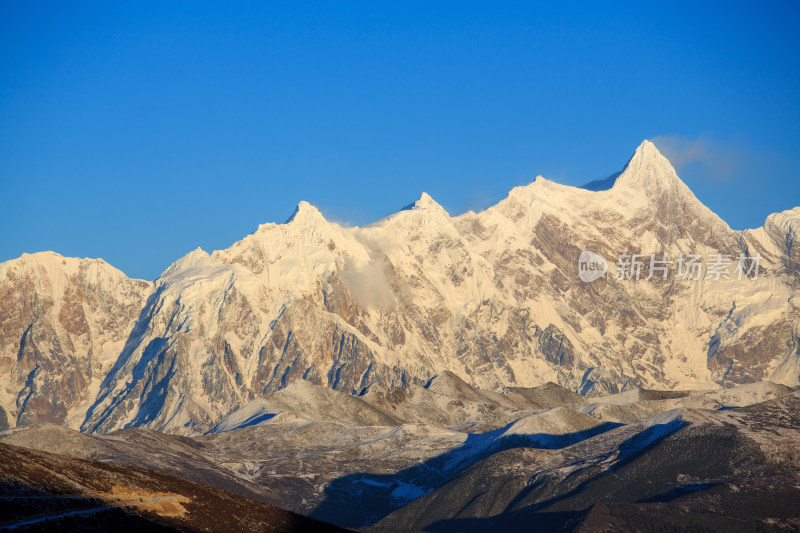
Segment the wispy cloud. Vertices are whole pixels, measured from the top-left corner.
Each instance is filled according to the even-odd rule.
[[[345,258],[344,268],[340,272],[341,279],[353,298],[361,307],[380,310],[384,312],[393,309],[397,303],[386,275],[384,261],[379,259],[362,265],[357,264],[349,258]]]
[[[733,179],[744,162],[746,155],[746,150],[741,144],[730,141],[724,142],[712,139],[706,135],[691,137],[676,135],[666,135],[653,138],[652,141],[662,153],[678,171],[690,166],[696,167],[695,174],[719,182],[725,182]]]

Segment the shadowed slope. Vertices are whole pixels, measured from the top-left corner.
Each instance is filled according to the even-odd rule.
[[[83,531],[94,530],[133,530],[138,527],[147,530],[269,531],[273,532],[296,531],[340,531],[336,527],[309,519],[264,503],[181,478],[145,470],[65,457],[0,443],[0,489],[2,493],[0,526],[27,522],[38,529]]]

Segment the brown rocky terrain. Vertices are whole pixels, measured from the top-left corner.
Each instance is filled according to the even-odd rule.
[[[533,525],[546,530],[658,529],[661,524],[674,529],[792,530],[800,524],[798,482],[800,447],[800,398],[798,392],[778,384],[758,383],[711,391],[670,391],[632,388],[616,395],[586,398],[553,384],[499,393],[472,388],[452,374],[443,375],[423,387],[371,391],[358,398],[311,384],[290,387],[254,401],[226,417],[211,434],[187,438],[134,427],[104,435],[88,435],[57,425],[19,427],[0,434],[0,443],[95,461],[137,471],[142,465],[190,484],[220,488],[229,496],[262,502],[344,527],[378,531],[442,531],[527,530]],[[127,507],[131,494],[152,494],[146,498],[187,497],[187,492],[163,484],[135,483],[128,478],[82,487],[83,494]],[[191,503],[176,498],[164,512],[179,520],[183,507],[191,512]],[[7,470],[23,460],[9,455]]]
[[[236,531],[286,532],[291,531],[342,531],[336,527],[285,511],[264,503],[179,477],[142,469],[71,458],[0,443],[0,528],[12,528],[18,531]]]

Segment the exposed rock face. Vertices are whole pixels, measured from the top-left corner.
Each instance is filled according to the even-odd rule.
[[[5,413],[0,411],[0,427],[7,416],[10,426],[40,423],[67,423],[73,426],[79,425],[85,415],[86,407],[93,401],[100,383],[119,354],[152,286],[149,282],[131,279],[101,260],[65,258],[51,252],[42,252],[4,263],[0,267],[0,395]]]
[[[36,278],[38,255],[4,263],[0,269],[0,370],[3,406],[12,424],[54,421],[100,433],[134,425],[185,433],[208,430],[235,408],[300,379],[353,394],[373,385],[389,388],[423,383],[448,370],[472,385],[492,390],[554,382],[585,395],[617,392],[628,386],[659,388],[705,388],[767,379],[794,386],[799,378],[800,297],[798,291],[798,209],[770,216],[762,229],[735,232],[698,201],[652,144],[644,142],[610,188],[595,191],[562,186],[542,178],[511,191],[507,198],[483,212],[452,217],[426,194],[410,207],[366,227],[349,229],[326,221],[317,209],[303,201],[286,224],[266,224],[229,248],[210,255],[198,249],[175,262],[153,284],[131,280],[116,271],[99,282],[88,282],[91,267],[68,267],[55,260]],[[731,259],[730,279],[679,279],[676,262],[681,254],[700,254],[705,262],[715,253]],[[588,284],[578,277],[578,259],[588,249],[609,261],[607,275]],[[641,280],[618,279],[617,256],[641,253],[643,263]],[[738,279],[733,268],[739,255],[761,256],[758,279]],[[666,281],[659,272],[646,280],[651,254],[674,261]]]
[[[792,281],[795,288],[800,288],[800,206],[790,210],[768,216],[762,231],[766,234],[776,250],[776,254],[780,259],[780,265],[784,274]]]

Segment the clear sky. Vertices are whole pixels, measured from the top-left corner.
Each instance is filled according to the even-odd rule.
[[[548,3],[397,2],[393,8],[382,2],[70,2],[54,3],[0,0],[0,262],[33,251],[53,250],[68,256],[102,257],[131,276],[153,279],[176,258],[199,246],[209,251],[227,247],[265,222],[286,220],[299,200],[311,201],[330,219],[361,225],[396,211],[427,191],[452,214],[484,208],[502,199],[513,186],[528,183],[539,174],[565,184],[580,185],[618,171],[645,137],[668,148],[681,176],[700,199],[736,229],[760,226],[767,214],[800,205],[800,6],[797,2],[743,3],[618,2]]]

